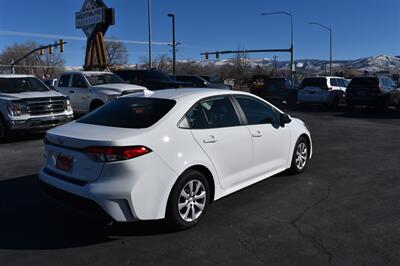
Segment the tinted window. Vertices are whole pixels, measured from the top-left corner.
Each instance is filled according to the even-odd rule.
[[[276,111],[270,106],[258,100],[249,98],[250,97],[235,96],[236,99],[240,105],[247,119],[248,125],[265,124],[269,123],[274,124],[278,123],[278,111]]]
[[[221,97],[217,98],[204,101],[198,104],[187,113],[186,116],[190,128],[194,129],[217,128],[226,127],[230,127],[239,125],[239,121],[233,106],[229,99],[225,97]]]
[[[42,92],[49,91],[48,87],[46,87],[46,85],[36,78],[32,77],[28,77],[24,78],[0,78],[0,93],[12,93],[33,92]]]
[[[81,77],[83,76],[77,75],[73,75],[72,82],[72,87],[79,88],[87,88],[87,87],[85,80]]]
[[[351,87],[377,87],[379,86],[379,82],[378,78],[374,78],[367,77],[363,78],[353,78],[349,84],[348,86]]]
[[[307,87],[327,87],[327,79],[325,78],[307,78],[302,81],[301,86],[302,88]]]
[[[331,78],[330,81],[331,86],[340,86],[338,79],[335,78]]]
[[[58,87],[67,87],[69,86],[69,82],[71,75],[65,75],[61,76],[61,77],[58,83]]]
[[[102,107],[78,120],[76,121],[80,123],[125,128],[146,128],[151,126],[157,122],[169,112],[174,106],[177,103],[173,100],[151,98],[130,97],[126,98],[119,98],[110,103],[105,105]]]

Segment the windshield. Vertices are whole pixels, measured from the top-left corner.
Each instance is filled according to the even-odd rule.
[[[0,93],[13,93],[34,92],[44,92],[49,91],[49,89],[46,85],[36,78],[32,77],[26,77],[24,78],[0,78]]]
[[[151,98],[131,97],[127,97],[125,98],[120,98],[115,100],[80,119],[76,121],[80,123],[113,127],[128,128],[133,128],[137,129],[150,127],[167,114],[173,107],[177,103],[173,100]]]
[[[88,80],[91,85],[93,86],[98,85],[109,84],[126,83],[125,81],[118,76],[114,74],[110,73],[102,73],[100,74],[85,74],[85,76]]]

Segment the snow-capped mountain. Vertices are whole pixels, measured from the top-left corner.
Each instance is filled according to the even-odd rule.
[[[351,60],[335,60],[333,63],[333,69],[338,71],[345,69],[352,69],[361,72],[400,71],[400,56],[393,56],[381,55]],[[316,72],[322,72],[329,68],[329,60],[307,59],[296,60],[296,68],[300,70]],[[261,59],[245,59],[246,64],[253,67],[274,67],[276,63],[278,70],[289,69],[290,67],[290,61],[279,61],[275,62],[273,59],[267,58],[263,58]],[[234,65],[236,59],[225,59],[221,60],[206,61],[197,62],[203,65],[221,66],[228,65]]]

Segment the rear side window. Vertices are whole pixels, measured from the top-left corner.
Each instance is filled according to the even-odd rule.
[[[301,84],[301,88],[308,87],[318,87],[322,88],[327,87],[327,79],[325,78],[307,78],[303,80]]]
[[[353,78],[349,84],[348,86],[351,87],[377,87],[379,86],[379,82],[378,78],[373,78],[368,77],[364,78]]]
[[[186,114],[186,118],[189,125],[189,128],[194,129],[219,128],[226,127],[239,126],[239,121],[234,108],[231,102],[228,98],[224,97],[219,97],[212,99],[203,101],[198,104],[193,108]]]
[[[125,98],[120,98],[102,107],[78,120],[76,122],[87,124],[125,128],[133,128],[138,129],[143,128],[147,128],[153,125],[163,117],[174,107],[176,103],[174,100],[152,98],[130,97]]]
[[[249,98],[249,97],[236,96],[235,97],[242,109],[246,117],[248,125],[267,124],[275,124],[279,122],[278,116],[278,112],[276,111],[270,106],[258,100]]]
[[[58,87],[67,87],[69,86],[69,82],[71,75],[62,75],[60,78],[59,82],[58,83]]]

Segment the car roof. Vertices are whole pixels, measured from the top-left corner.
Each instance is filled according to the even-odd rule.
[[[113,74],[112,72],[102,71],[68,71],[60,73],[60,75],[69,74],[80,74],[78,73],[90,75],[99,74]]]
[[[0,74],[0,78],[23,78],[32,77],[36,78],[36,77],[32,75],[16,74]]]
[[[248,93],[239,91],[224,90],[220,89],[216,89],[194,88],[180,88],[176,89],[171,89],[152,91],[151,93],[145,92],[144,93],[143,97],[157,98],[166,99],[175,99],[173,100],[179,99],[181,100],[185,98],[189,98],[193,100],[199,100],[203,98],[222,95],[248,95]],[[139,95],[135,94],[130,94],[124,97],[136,97]]]

